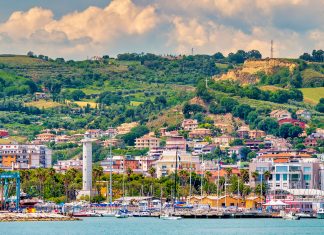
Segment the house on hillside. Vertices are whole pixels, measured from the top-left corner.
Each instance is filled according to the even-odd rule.
[[[249,131],[249,135],[248,133],[250,139],[256,139],[261,138],[266,136],[266,133],[264,131],[260,130],[253,130]]]
[[[234,142],[235,137],[228,135],[221,135],[223,136],[215,137],[214,139],[214,143],[221,146],[222,147],[229,147],[230,144],[233,140]]]
[[[279,125],[288,124],[293,124],[291,125],[302,127],[300,128],[305,129],[306,125],[306,123],[298,120],[297,119],[287,118],[286,119],[282,119],[278,121]]]
[[[1,129],[0,132],[0,138],[5,138],[9,137],[9,132],[7,130]]]
[[[49,95],[47,93],[43,92],[35,92],[34,95],[35,95],[35,99],[37,100],[41,99],[45,99],[49,98]]]
[[[270,117],[274,118],[278,120],[290,118],[292,118],[291,113],[289,111],[285,110],[274,110],[270,113]]]
[[[198,139],[203,138],[209,136],[211,136],[211,131],[210,129],[202,128],[198,128],[194,130],[192,130],[189,134],[189,138],[194,139]]]
[[[148,149],[160,147],[160,139],[155,137],[149,136],[144,136],[140,138],[136,138],[135,143],[135,148],[137,149],[139,149],[150,148]]]
[[[181,125],[184,130],[187,131],[191,131],[197,128],[198,128],[198,121],[194,119],[185,119],[184,121],[183,119],[182,125]]]
[[[220,129],[222,133],[231,133],[235,130],[234,129],[233,125],[224,123],[215,123],[214,125],[215,127]]]
[[[43,134],[38,134],[36,137],[35,142],[38,143],[46,143],[50,142],[55,141],[56,135],[51,133],[41,133]]]
[[[297,118],[302,119],[310,120],[312,116],[310,111],[301,109],[302,110],[298,110],[296,113]]]
[[[182,136],[171,136],[166,139],[166,142],[165,149],[169,150],[173,150],[186,151],[186,147],[187,143],[185,138]]]
[[[248,138],[249,136],[250,128],[247,126],[242,126],[238,128],[237,133],[239,137],[239,138],[243,139],[244,138]]]
[[[233,155],[234,153],[237,157],[237,159],[241,159],[242,157],[241,152],[240,154],[240,150],[245,146],[233,146],[228,149],[228,154],[231,158]]]
[[[304,143],[307,147],[308,146],[314,147],[318,145],[318,141],[323,140],[324,140],[324,134],[314,133],[313,133],[310,135],[306,138],[305,138]]]

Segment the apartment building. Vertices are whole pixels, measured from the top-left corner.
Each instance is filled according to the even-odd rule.
[[[29,144],[21,145],[15,144],[10,144],[8,145],[0,145],[0,168],[5,169],[17,169],[42,168],[47,168],[51,167],[52,163],[51,164],[52,158],[52,153],[50,149],[43,145]]]
[[[148,149],[155,148],[156,148],[160,146],[160,139],[155,137],[148,136],[144,136],[140,138],[137,138],[135,141],[135,148],[139,149],[150,148]]]
[[[158,178],[163,177],[161,176],[166,176],[174,172],[176,168],[176,160],[178,163],[178,170],[190,170],[190,167],[194,172],[196,169],[200,169],[200,164],[199,157],[197,156],[193,156],[190,154],[184,151],[178,151],[172,150],[170,151],[164,151],[162,155],[159,160],[155,161],[154,165],[156,170],[156,174]]]
[[[186,144],[187,146],[186,139],[182,136],[171,136],[173,137],[168,137],[166,140],[166,144],[165,149],[169,150],[173,150],[186,151]]]
[[[266,183],[271,190],[275,190],[300,189],[319,189],[321,185],[320,175],[320,171],[321,163],[319,159],[313,158],[308,154],[302,153],[298,153],[288,152],[286,153],[270,153],[261,155],[256,158],[250,163],[249,167],[250,181],[250,185],[253,187],[261,183],[261,180]],[[263,173],[267,171],[270,172],[270,177],[267,179]],[[254,178],[253,176],[253,172],[257,172],[259,173],[258,177]]]

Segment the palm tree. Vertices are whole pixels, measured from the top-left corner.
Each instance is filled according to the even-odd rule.
[[[256,178],[257,179],[259,175],[258,171],[256,171],[252,172],[252,175],[251,175],[255,182],[256,182]]]
[[[247,183],[249,182],[249,174],[248,170],[244,169],[240,169],[240,177],[242,181],[242,182]]]
[[[271,172],[267,170],[268,171],[265,171],[263,175],[264,175],[266,181],[265,184],[265,189],[267,195],[268,186],[268,182],[271,176]]]
[[[39,183],[39,193],[44,199],[44,183],[46,179],[46,170],[43,168],[37,168],[35,172],[34,173],[36,178],[38,179]]]
[[[182,170],[179,171],[180,183],[180,185],[185,186],[183,185],[187,182],[188,176],[189,175],[187,171],[182,169]]]
[[[264,177],[266,180],[267,181],[270,179],[271,175],[270,171],[266,170],[268,171],[266,171],[263,173]]]
[[[225,169],[226,173],[227,179],[230,179],[230,177],[232,173],[232,168],[229,168],[229,167]]]
[[[148,173],[149,173],[151,177],[155,177],[154,176],[156,172],[156,169],[154,167],[150,167],[149,171],[148,169]]]

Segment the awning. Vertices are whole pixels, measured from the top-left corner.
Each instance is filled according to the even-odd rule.
[[[269,202],[262,205],[269,206],[286,206],[289,205],[285,203],[280,200],[275,200],[277,201],[272,200]]]

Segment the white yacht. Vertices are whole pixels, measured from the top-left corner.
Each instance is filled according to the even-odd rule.
[[[320,219],[324,219],[324,208],[319,208],[319,210],[317,212],[317,218]]]

